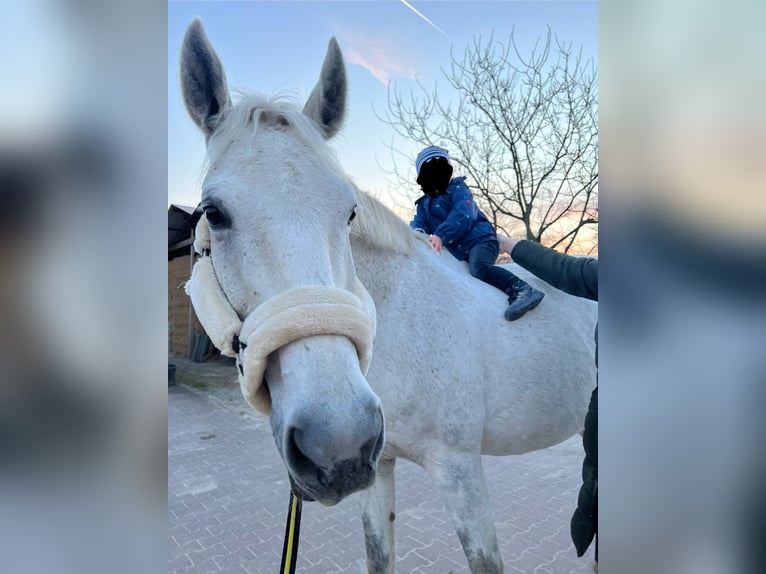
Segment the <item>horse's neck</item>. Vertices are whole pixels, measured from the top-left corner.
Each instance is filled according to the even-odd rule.
[[[440,257],[433,252],[427,242],[417,238],[408,227],[376,199],[359,191],[357,197],[361,210],[360,217],[351,235],[351,244],[357,275],[374,299],[377,307],[388,312],[378,320],[394,322],[399,319],[400,308],[411,308],[412,300],[465,300],[467,294],[481,288],[476,280],[469,275],[466,263],[457,261],[445,251]],[[490,297],[468,295],[468,300],[479,300],[472,304],[480,306]]]
[[[357,275],[366,287],[377,304],[383,301],[391,302],[398,297],[408,297],[412,298],[425,297],[437,292],[444,295],[447,291],[465,289],[466,281],[472,279],[465,268],[465,264],[452,260],[441,260],[450,256],[446,254],[440,257],[429,251],[428,247],[418,242],[412,254],[405,254],[377,247],[361,239],[352,239],[352,247]]]
[[[412,265],[411,259],[417,256],[398,253],[391,250],[382,250],[362,239],[352,238],[352,250],[357,276],[370,293],[376,303],[383,299],[391,296],[398,291],[398,286],[402,278],[402,273],[409,271],[409,266]],[[398,267],[402,271],[398,273],[395,271]]]

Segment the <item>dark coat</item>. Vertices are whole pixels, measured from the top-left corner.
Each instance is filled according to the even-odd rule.
[[[558,289],[576,296],[598,301],[598,259],[586,257],[577,257],[563,254],[534,242],[526,241],[519,241],[513,249],[511,255],[513,261]]]
[[[417,211],[410,225],[414,229],[439,236],[444,245],[457,260],[466,260],[471,249],[477,244],[489,241],[496,241],[496,232],[482,211],[477,207],[470,190],[464,182],[465,177],[456,177],[451,180],[446,192],[435,197],[424,195],[416,201]]]
[[[518,264],[555,287],[570,294],[598,301],[598,260],[593,258],[568,256],[530,241],[519,241],[512,251],[511,257]],[[582,470],[583,483],[578,496],[578,503],[571,520],[570,532],[578,557],[584,554],[597,532],[598,510],[598,385],[592,394],[584,425],[583,443],[585,454]],[[596,365],[598,365],[598,327],[596,327]]]

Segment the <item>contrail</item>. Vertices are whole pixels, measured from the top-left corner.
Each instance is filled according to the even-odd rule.
[[[406,0],[401,0],[402,3],[438,31],[446,37],[448,38],[447,34],[437,26],[430,20],[424,15],[414,7]]]

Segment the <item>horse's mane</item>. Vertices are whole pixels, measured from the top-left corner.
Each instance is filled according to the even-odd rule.
[[[404,254],[414,254],[417,238],[417,234],[411,230],[409,226],[378,200],[360,189],[352,183],[357,195],[357,216],[352,223],[351,230],[352,234],[376,246]]]

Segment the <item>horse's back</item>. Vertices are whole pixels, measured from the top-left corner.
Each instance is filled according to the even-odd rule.
[[[554,445],[582,429],[590,395],[596,383],[595,349],[596,303],[563,293],[514,265],[512,271],[547,294],[541,304],[533,311],[516,321],[509,323],[503,319],[494,320],[498,361],[489,361],[489,371],[484,379],[485,403],[487,407],[481,451],[487,454],[516,454]]]
[[[497,289],[469,275],[466,263],[425,252],[412,266],[401,271],[409,276],[406,290],[385,301],[378,301],[380,321],[370,381],[383,400],[392,442],[408,443],[415,437],[426,444],[429,438],[439,444],[447,439],[464,447],[478,443],[486,454],[514,454],[551,446],[567,438],[582,428],[590,393],[595,383],[594,353],[595,303],[567,295],[536,278],[515,264],[507,268],[547,294],[540,306],[517,321],[509,322],[503,317],[508,297]]]

